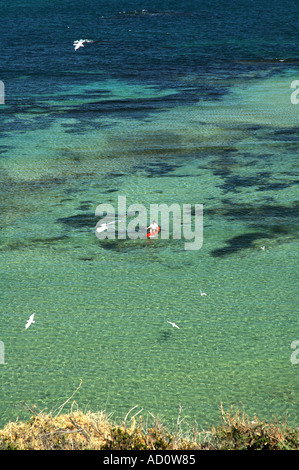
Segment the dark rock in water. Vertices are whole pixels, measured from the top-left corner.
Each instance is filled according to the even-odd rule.
[[[237,252],[243,249],[250,248],[253,246],[253,242],[257,239],[264,238],[273,238],[269,233],[261,232],[252,232],[254,233],[249,233],[237,236],[230,239],[226,241],[227,246],[222,248],[216,249],[211,252],[211,256],[216,257],[223,257]]]
[[[35,238],[31,239],[31,242],[34,243],[51,244],[52,244],[56,242],[63,241],[69,238],[68,236],[64,235],[59,235],[61,236],[56,236],[45,238]]]
[[[78,214],[76,215],[63,218],[58,218],[55,222],[60,223],[70,226],[74,228],[91,228],[95,227],[99,219],[98,217],[97,217],[93,214]]]
[[[257,205],[237,203],[227,197],[222,199],[223,206],[216,209],[209,208],[205,209],[205,213],[210,215],[212,217],[219,216],[224,217],[230,220],[241,219],[252,224],[261,223],[267,221],[268,226],[273,221],[279,222],[288,220],[293,221],[297,220],[299,213],[299,203],[296,202],[289,206],[285,205],[271,204],[267,204]]]
[[[107,239],[103,239],[105,240],[100,240],[100,246],[106,250],[110,250],[118,252],[128,252],[136,250],[141,249],[141,245],[134,240],[129,240]]]
[[[69,239],[70,238],[66,235],[59,235],[61,236],[56,236],[45,238],[34,238],[26,240],[21,240],[16,242],[12,242],[5,245],[2,245],[0,248],[1,251],[13,251],[43,246],[44,247],[48,245],[52,246],[62,241],[63,242]]]
[[[85,211],[87,210],[91,207],[90,206],[89,204],[82,204],[75,209],[77,210]]]

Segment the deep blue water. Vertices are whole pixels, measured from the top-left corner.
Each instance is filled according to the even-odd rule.
[[[1,268],[0,339],[5,345],[5,364],[0,364],[1,383],[0,423],[26,414],[21,406],[23,400],[40,408],[60,406],[83,380],[77,404],[95,410],[104,408],[122,418],[135,405],[168,421],[176,420],[179,404],[189,419],[203,424],[218,421],[220,403],[240,405],[264,418],[288,413],[294,424],[298,414],[298,365],[291,364],[291,342],[298,338],[298,294],[296,252],[298,246],[298,108],[290,103],[290,83],[299,77],[299,25],[297,1],[128,1],[12,1],[1,4],[0,29],[1,33],[0,78],[5,84],[5,105],[0,105],[0,144]],[[118,196],[126,194],[129,203],[196,203],[204,205],[204,245],[199,252],[186,252],[177,240],[146,244],[141,241],[98,241],[94,234],[96,206],[104,201],[116,204]],[[37,312],[36,324],[25,332],[24,326],[32,311]],[[92,40],[75,53],[72,41],[82,38]],[[168,329],[167,319],[180,323],[180,330]],[[208,292],[207,298],[199,296],[199,287]]]
[[[52,91],[64,83],[84,83],[91,78],[87,75],[100,73],[102,77],[143,81],[163,87],[176,82],[178,73],[195,73],[201,75],[207,72],[230,76],[241,73],[253,67],[258,68],[258,64],[250,62],[277,59],[298,58],[297,50],[298,40],[298,21],[295,1],[244,1],[237,2],[218,1],[212,4],[208,1],[164,2],[146,2],[93,1],[79,2],[55,0],[51,2],[36,1],[2,2],[0,25],[5,46],[1,51],[1,76],[6,85],[10,102],[17,98],[30,99],[37,86],[39,92]],[[71,42],[82,37],[100,41],[74,54]],[[16,86],[14,79],[25,74],[31,75]]]

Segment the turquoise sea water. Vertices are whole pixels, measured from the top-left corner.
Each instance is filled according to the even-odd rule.
[[[5,85],[5,105],[0,107],[1,135],[0,176],[1,217],[0,338],[5,347],[5,361],[0,366],[1,388],[0,423],[30,416],[24,403],[51,411],[70,397],[82,379],[82,384],[74,398],[81,409],[106,410],[121,418],[136,404],[144,415],[154,414],[170,425],[176,422],[180,406],[187,421],[205,426],[219,421],[219,405],[237,405],[263,419],[288,415],[291,424],[298,424],[298,365],[291,363],[291,342],[298,339],[298,106],[291,103],[291,82],[299,78],[294,43],[294,24],[288,20],[280,27],[281,8],[291,2],[279,2],[269,18],[269,11],[257,1],[255,16],[246,1],[240,18],[224,1],[216,12],[207,2],[188,2],[183,8],[179,2],[156,6],[112,2],[108,8],[98,1],[99,13],[89,1],[80,15],[61,6],[32,6],[31,15],[26,17],[20,1],[6,6],[6,22],[12,21],[8,51],[4,52],[2,78]],[[203,247],[199,250],[185,251],[184,240],[99,240],[95,235],[95,207],[104,202],[117,207],[119,195],[126,195],[128,205],[138,203],[149,209],[151,204],[203,204]],[[71,42],[82,37],[99,40],[104,42],[87,44],[75,53]],[[25,330],[26,321],[34,311],[36,323]],[[246,11],[251,32],[243,29]],[[180,328],[173,328],[166,321],[174,321]]]

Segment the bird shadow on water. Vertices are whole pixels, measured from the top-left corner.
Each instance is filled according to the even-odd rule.
[[[162,331],[159,335],[157,339],[157,342],[160,343],[164,343],[170,341],[172,336],[172,332],[170,331]]]

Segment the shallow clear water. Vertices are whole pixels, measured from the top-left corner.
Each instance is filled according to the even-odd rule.
[[[291,363],[291,342],[298,339],[298,276],[297,265],[298,235],[298,108],[290,102],[290,83],[298,77],[295,58],[286,47],[294,31],[284,31],[279,46],[270,34],[267,47],[241,34],[242,16],[235,42],[236,57],[229,58],[234,39],[227,40],[235,22],[235,12],[228,10],[225,22],[207,5],[199,12],[189,3],[183,8],[176,2],[166,8],[137,8],[112,2],[99,20],[112,44],[90,44],[75,53],[70,45],[83,34],[75,14],[63,10],[32,8],[32,17],[46,37],[37,49],[25,49],[32,62],[13,56],[14,71],[9,66],[9,51],[1,79],[6,83],[6,104],[1,109],[1,268],[0,340],[5,344],[5,363],[0,365],[1,382],[0,423],[27,415],[22,402],[51,410],[65,401],[83,380],[75,399],[81,408],[104,409],[122,418],[134,404],[170,423],[175,423],[180,405],[187,420],[203,425],[219,421],[219,403],[243,405],[247,412],[267,419],[288,414],[290,423],[297,423],[298,403],[298,366]],[[95,235],[95,208],[102,203],[117,205],[119,195],[126,195],[127,204],[143,204],[149,212],[150,204],[203,204],[203,246],[199,251],[184,250],[184,240],[99,240]],[[92,15],[93,7],[88,1],[83,23],[84,37],[98,39],[97,23]],[[57,55],[47,53],[47,34],[60,38]],[[197,39],[199,14],[207,36]],[[222,26],[222,37],[205,18],[212,18]],[[25,322],[33,311],[37,322],[25,331]],[[15,29],[15,44],[10,52],[26,34]],[[279,11],[270,19],[261,7],[271,26],[279,19]],[[294,57],[292,62],[277,63],[277,57]],[[142,47],[136,50],[136,38],[142,38]],[[175,321],[181,328],[173,328],[166,321]],[[57,30],[63,20],[65,35]],[[19,24],[26,20],[19,9]],[[174,35],[189,30],[181,39]],[[13,15],[7,6],[7,21]],[[240,47],[238,36],[248,47]]]

